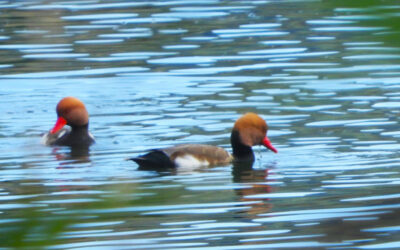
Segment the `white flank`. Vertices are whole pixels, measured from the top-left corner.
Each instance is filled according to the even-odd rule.
[[[189,154],[185,154],[185,155],[177,157],[174,162],[175,162],[176,166],[181,169],[195,169],[201,167],[209,166],[209,162],[205,160],[202,161]]]
[[[45,133],[41,140],[41,143],[45,145],[50,145],[56,141],[58,139],[68,132],[68,130],[64,129],[63,128],[60,132],[53,134],[52,134],[49,132]]]
[[[49,133],[47,133],[43,135],[41,139],[41,144],[46,145],[48,145],[49,141],[48,143],[49,139]]]
[[[94,140],[92,141],[95,141],[95,139],[93,135],[89,132],[88,133],[90,138]]]

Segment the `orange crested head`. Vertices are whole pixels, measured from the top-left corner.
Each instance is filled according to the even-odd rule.
[[[268,125],[265,120],[258,115],[250,112],[245,114],[236,121],[233,128],[234,132],[239,134],[239,138],[241,143],[246,146],[251,147],[255,145],[263,145],[272,151],[276,153],[278,152],[272,145],[270,141],[267,136]]]
[[[56,124],[50,132],[55,133],[59,131],[62,127],[66,125],[75,126],[84,126],[88,124],[89,120],[89,116],[85,106],[80,100],[74,97],[64,97],[57,105],[56,110],[58,118]]]

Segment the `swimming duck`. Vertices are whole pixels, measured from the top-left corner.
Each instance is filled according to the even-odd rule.
[[[266,134],[268,129],[267,122],[258,115],[254,113],[246,113],[235,122],[231,134],[232,154],[220,147],[210,145],[194,144],[183,144],[171,147],[160,149],[154,149],[147,153],[130,159],[136,162],[141,169],[158,169],[183,167],[188,168],[194,168],[202,166],[225,165],[235,161],[242,161],[253,162],[255,157],[251,146],[262,145],[277,154],[276,148],[271,143]]]
[[[43,136],[42,140],[45,145],[55,145],[77,147],[87,147],[95,142],[94,138],[88,130],[89,116],[85,106],[82,101],[74,97],[66,97],[61,99],[57,105],[56,110],[58,118],[53,128],[47,133]],[[63,127],[69,124],[70,128]]]

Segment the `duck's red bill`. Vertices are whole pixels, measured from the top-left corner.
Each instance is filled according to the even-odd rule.
[[[277,149],[274,147],[268,137],[266,136],[263,140],[263,145],[269,149],[270,150],[274,152],[274,153],[278,153]]]
[[[60,130],[67,124],[67,122],[63,117],[59,117],[56,122],[56,123],[52,129],[50,131],[51,134],[57,133]]]

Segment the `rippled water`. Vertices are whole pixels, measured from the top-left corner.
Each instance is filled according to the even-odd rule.
[[[400,214],[400,172],[398,117],[400,104],[400,48],[390,38],[396,31],[383,19],[398,16],[400,5],[389,1],[377,7],[350,7],[327,1],[221,1],[217,0],[163,1],[0,1],[0,79],[1,83],[0,156],[0,217],[2,246],[34,246],[49,237],[54,240],[42,244],[51,249],[204,249],[273,249],[278,248],[359,249],[400,248],[398,214]],[[278,155],[256,148],[257,160],[251,170],[230,166],[164,172],[138,171],[135,163],[124,160],[148,149],[183,143],[206,143],[229,148],[229,135],[233,122],[242,114],[249,111],[257,112],[268,121],[270,138],[279,151]],[[55,106],[59,99],[70,94],[85,101],[91,117],[90,128],[97,140],[88,157],[77,157],[67,148],[42,146],[39,139],[55,122]],[[65,221],[67,226],[57,236],[50,233]],[[392,11],[386,15],[377,15],[375,9]]]

